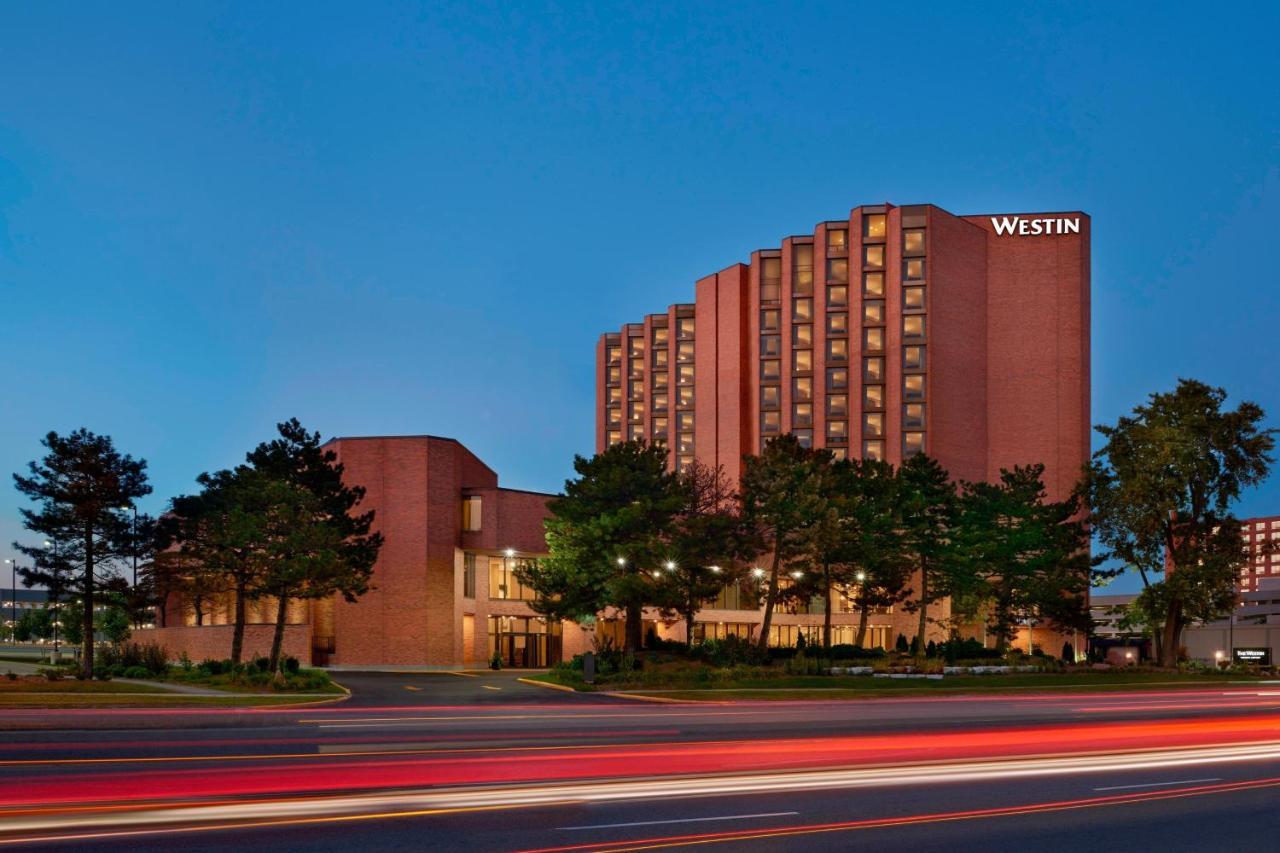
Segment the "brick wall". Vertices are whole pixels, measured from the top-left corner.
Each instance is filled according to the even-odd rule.
[[[179,659],[184,651],[192,661],[199,662],[206,659],[226,659],[230,657],[234,625],[217,626],[186,626],[133,630],[129,641],[144,644],[156,644],[165,648],[171,661]],[[305,666],[311,663],[311,626],[303,624],[285,626],[282,649],[283,655],[296,657]],[[242,660],[269,655],[274,634],[275,625],[246,625],[245,630]]]

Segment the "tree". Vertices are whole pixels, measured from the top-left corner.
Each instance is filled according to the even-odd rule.
[[[1143,605],[1159,622],[1157,649],[1163,666],[1176,666],[1183,630],[1191,621],[1212,619],[1229,611],[1234,604],[1236,575],[1245,558],[1240,526],[1230,509],[1244,489],[1264,481],[1272,463],[1275,430],[1263,428],[1264,412],[1257,404],[1245,400],[1232,410],[1224,409],[1226,391],[1195,380],[1180,379],[1174,392],[1157,392],[1113,425],[1095,427],[1107,442],[1094,456],[1087,473],[1091,525],[1108,556],[1138,570],[1144,583]]]
[[[898,473],[901,528],[906,552],[911,556],[918,578],[916,599],[909,607],[918,613],[917,633],[914,639],[916,648],[923,649],[927,639],[927,609],[929,605],[947,596],[951,590],[950,576],[952,551],[951,537],[957,514],[957,499],[955,489],[947,473],[935,459],[917,452],[900,465]]]
[[[565,481],[565,493],[548,504],[550,516],[545,522],[549,557],[517,568],[517,578],[536,593],[532,609],[549,617],[586,622],[609,606],[625,614],[625,650],[633,653],[642,646],[642,618],[644,606],[669,603],[669,591],[653,574],[669,559],[666,544],[675,518],[687,505],[678,476],[666,469],[668,450],[662,446],[633,441],[616,444],[590,458],[575,457],[576,478]]]
[[[54,634],[53,619],[52,611],[47,607],[24,610],[15,626],[14,637],[18,642],[30,642],[52,638]]]
[[[99,603],[96,607],[94,633],[102,636],[110,643],[120,643],[127,639],[130,633],[131,619],[122,584],[121,589],[109,592],[99,598]],[[61,619],[61,628],[68,642],[73,645],[81,644],[85,640],[83,614],[79,606],[72,606],[65,610]]]
[[[815,454],[812,463],[813,487],[806,496],[809,503],[803,509],[805,519],[798,535],[798,559],[812,567],[808,573],[798,570],[791,574],[797,580],[792,589],[793,594],[803,597],[820,596],[824,601],[823,646],[824,653],[830,651],[833,601],[837,588],[847,588],[855,583],[861,536],[860,524],[865,518],[858,510],[861,497],[858,480],[861,468],[854,462],[835,462],[829,454]]]
[[[850,462],[854,472],[850,482],[855,498],[852,508],[855,532],[850,559],[851,579],[855,586],[859,618],[855,644],[860,647],[864,645],[872,609],[891,607],[901,602],[909,595],[913,562],[903,530],[899,505],[900,485],[897,474],[890,463],[868,459]]]
[[[952,593],[972,593],[976,600],[986,604],[987,620],[1002,650],[1007,650],[1016,634],[1017,625],[1041,617],[1060,627],[1088,628],[1087,595],[1090,579],[1089,537],[1078,493],[1061,502],[1048,502],[1043,481],[1043,464],[1001,470],[998,483],[964,483],[960,500],[960,512],[952,535],[957,569],[953,577]]]
[[[30,476],[13,475],[17,489],[38,505],[38,510],[21,509],[25,528],[57,543],[57,566],[50,565],[45,548],[14,545],[35,562],[34,568],[20,570],[27,585],[49,584],[53,572],[72,568],[76,574],[73,590],[80,603],[85,629],[82,641],[81,668],[83,677],[92,678],[95,589],[127,553],[131,543],[131,522],[124,509],[151,492],[146,475],[146,462],[118,453],[109,436],[99,436],[83,428],[64,436],[50,431],[41,442],[48,451],[42,461],[29,463]]]
[[[765,609],[758,642],[761,649],[767,649],[773,614],[781,592],[780,576],[785,567],[802,549],[802,533],[816,499],[819,480],[816,473],[819,458],[829,461],[831,454],[825,450],[817,451],[803,447],[794,435],[789,433],[770,439],[760,456],[747,457],[741,480],[741,498],[746,521],[754,530],[762,548],[771,551],[771,561],[766,588]]]

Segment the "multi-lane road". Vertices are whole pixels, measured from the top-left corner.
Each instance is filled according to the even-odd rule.
[[[1273,846],[1277,828],[1273,804],[1280,793],[1280,685],[1209,687],[1171,691],[914,698],[792,703],[655,704],[563,693],[521,683],[512,675],[340,674],[354,695],[344,703],[291,709],[205,710],[7,711],[0,719],[0,843],[69,849],[198,850],[269,847],[282,850],[646,850],[709,846],[751,849],[1079,850],[1128,850],[1156,846],[1164,851]]]

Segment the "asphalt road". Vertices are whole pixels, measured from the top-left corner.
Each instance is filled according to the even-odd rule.
[[[339,673],[354,695],[346,702],[308,708],[235,711],[199,709],[7,712],[0,755],[0,837],[50,849],[223,850],[236,847],[326,851],[361,846],[373,850],[665,849],[713,843],[737,849],[1001,849],[1079,850],[1084,832],[1091,850],[1214,849],[1248,844],[1269,850],[1277,821],[1272,806],[1280,786],[1280,686],[1208,687],[1166,692],[910,698],[794,703],[653,704],[560,692],[519,682],[514,673],[459,674]]]

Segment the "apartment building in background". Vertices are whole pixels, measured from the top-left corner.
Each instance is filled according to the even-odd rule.
[[[1280,581],[1280,515],[1245,519],[1241,521],[1241,532],[1245,547],[1246,557],[1245,564],[1241,567],[1237,588],[1241,594],[1254,592],[1259,589],[1259,582],[1269,577],[1273,577]]]

